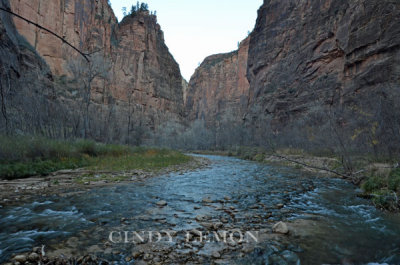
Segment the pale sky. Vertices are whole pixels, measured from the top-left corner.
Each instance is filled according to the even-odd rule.
[[[229,52],[237,49],[237,43],[245,38],[248,32],[253,29],[256,21],[258,8],[262,5],[263,0],[165,0],[146,0],[151,11],[157,11],[158,22],[163,30],[166,43],[171,53],[179,64],[183,77],[188,81],[200,63],[208,56],[213,54]],[[119,20],[123,18],[122,11],[122,7],[126,6],[129,12],[131,6],[137,2],[136,0],[111,0],[112,7]]]

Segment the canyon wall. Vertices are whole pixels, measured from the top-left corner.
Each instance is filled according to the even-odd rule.
[[[10,2],[12,11],[50,30],[65,39],[83,52],[92,52],[98,49],[103,51],[107,54],[111,54],[111,42],[115,41],[118,24],[117,20],[107,0],[97,0],[93,1],[83,0],[11,0]],[[32,45],[45,60],[48,64],[53,74],[58,75],[67,74],[66,62],[69,58],[79,56],[70,47],[51,34],[34,26],[21,19],[14,17],[14,22],[19,33],[25,37],[28,42]]]
[[[155,16],[146,11],[137,12],[124,18],[119,24],[107,0],[32,0],[14,0],[10,2],[12,11],[52,31],[66,40],[82,51],[90,54],[92,68],[100,67],[102,62],[107,66],[107,78],[95,78],[91,84],[89,113],[90,111],[90,137],[102,141],[138,142],[138,138],[148,138],[151,133],[161,128],[161,124],[167,120],[181,122],[183,113],[183,97],[185,82],[181,76],[179,66],[169,52],[164,42],[163,34]],[[82,118],[84,95],[84,88],[81,81],[74,75],[71,66],[78,67],[82,76],[88,76],[89,66],[76,51],[52,35],[14,16],[13,20],[23,43],[42,58],[52,80],[55,100],[65,107],[65,128],[62,134],[82,135],[82,125],[86,121]],[[94,66],[97,57],[103,58]]]
[[[38,55],[33,47],[29,45],[24,38],[19,35],[12,20],[11,16],[7,13],[0,11],[0,105],[1,109],[0,118],[0,133],[23,133],[24,131],[37,132],[43,123],[56,125],[58,119],[51,114],[59,112],[58,104],[53,100],[54,96],[54,89],[51,71],[43,59]],[[0,6],[3,8],[9,8],[9,4],[8,0],[0,0]]]
[[[266,146],[272,148],[280,146],[285,147],[334,150],[338,145],[343,149],[391,153],[400,151],[400,144],[394,144],[400,141],[400,109],[397,103],[400,99],[400,2],[393,0],[359,0],[350,2],[335,0],[290,0],[286,1],[274,0],[266,0],[259,10],[255,27],[249,38],[243,42],[238,52],[210,56],[200,66],[190,81],[186,105],[189,120],[205,120],[208,128],[215,128],[225,114],[236,116],[231,121],[241,125],[234,128],[228,127],[232,134],[241,130],[235,144]]]
[[[240,43],[238,50],[229,53],[213,55],[206,58],[196,70],[189,83],[188,91],[186,99],[186,108],[189,120],[193,120],[200,119],[204,120],[209,127],[215,127],[225,119],[229,120],[236,123],[241,123],[243,116],[246,112],[249,95],[249,84],[246,76],[248,51],[250,38],[247,38]]]
[[[246,124],[262,142],[269,135],[274,135],[277,140],[286,139],[286,144],[295,146],[302,142],[316,142],[320,141],[319,145],[333,146],[332,138],[337,139],[336,143],[351,146],[357,149],[366,148],[390,148],[390,142],[398,142],[398,133],[390,133],[398,130],[399,119],[392,115],[398,112],[398,106],[400,83],[400,2],[393,0],[358,0],[354,1],[322,0],[288,1],[266,0],[258,12],[258,17],[255,28],[251,35],[247,74],[250,84],[249,108],[246,117]]]

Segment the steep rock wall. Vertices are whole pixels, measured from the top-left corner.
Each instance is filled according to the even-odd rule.
[[[247,67],[247,58],[250,38],[247,38],[241,42],[238,50],[230,53],[213,55],[206,58],[200,66],[196,70],[189,83],[188,91],[186,97],[186,110],[188,114],[189,120],[204,119],[209,127],[215,127],[222,119],[228,119],[234,122],[241,123],[242,118],[247,109],[249,86],[246,75]]]
[[[249,110],[246,119],[246,125],[254,130],[254,134],[263,136],[273,133],[278,137],[286,131],[291,131],[292,135],[299,135],[301,131],[309,130],[304,137],[312,141],[316,136],[314,130],[326,127],[325,133],[331,131],[336,127],[341,131],[346,130],[349,135],[342,138],[354,140],[361,134],[372,139],[378,134],[378,126],[384,134],[385,118],[377,117],[383,114],[382,105],[388,106],[388,99],[398,95],[400,70],[400,2],[392,0],[358,0],[354,1],[322,0],[288,1],[266,0],[258,12],[258,19],[254,30],[251,35],[248,64],[248,77],[250,84]],[[328,134],[324,134],[325,140],[329,138]],[[362,120],[364,125],[355,123]],[[380,124],[372,128],[375,122]],[[375,139],[371,145],[379,141]]]
[[[111,62],[111,68],[109,79],[105,82],[98,80],[93,83],[91,94],[92,104],[92,124],[102,123],[104,114],[108,121],[112,112],[117,119],[116,123],[133,128],[121,129],[125,131],[135,131],[134,126],[149,131],[157,130],[160,125],[167,120],[181,121],[183,112],[183,80],[181,76],[179,67],[165,45],[162,31],[155,17],[147,12],[140,12],[133,16],[128,16],[119,25],[107,0],[15,0],[10,3],[13,11],[51,30],[84,52],[98,52]],[[60,79],[63,84],[70,74],[67,66],[70,61],[79,58],[79,54],[53,36],[17,18],[13,18],[17,29],[45,60],[57,80]],[[70,104],[77,101],[73,86],[67,84],[68,89],[60,86],[66,103]],[[95,138],[103,139],[98,129],[93,129],[91,135]],[[96,116],[96,112],[104,113]]]

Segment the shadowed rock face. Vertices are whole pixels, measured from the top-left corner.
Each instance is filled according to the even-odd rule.
[[[14,131],[18,133],[27,130],[35,131],[34,129],[38,122],[49,123],[54,122],[52,113],[58,111],[58,106],[51,100],[54,96],[54,89],[52,76],[50,70],[42,58],[36,53],[35,49],[28,44],[25,39],[20,36],[17,31],[11,17],[6,12],[0,12],[0,129],[1,133]],[[8,0],[0,0],[0,6],[4,8],[9,7]],[[14,129],[18,126],[18,130]]]
[[[250,83],[250,106],[246,121],[249,126],[261,128],[269,119],[272,127],[278,130],[309,114],[319,106],[355,106],[373,113],[378,110],[369,105],[371,100],[385,88],[384,94],[399,88],[400,60],[400,2],[393,0],[354,1],[322,0],[289,1],[265,0],[263,6],[259,9],[257,23],[251,36],[247,73]]]
[[[400,2],[395,0],[362,0],[352,1],[326,0],[316,1],[312,0],[296,1],[265,0],[258,12],[258,17],[255,28],[249,38],[243,42],[238,52],[210,56],[202,63],[190,81],[186,104],[186,110],[190,120],[205,119],[210,127],[227,114],[233,114],[237,121],[242,121],[250,138],[249,144],[265,144],[267,137],[272,137],[274,142],[304,148],[297,143],[309,143],[322,146],[337,145],[332,139],[338,138],[337,133],[331,137],[334,130],[342,134],[343,142],[351,141],[355,148],[373,146],[376,152],[379,143],[383,148],[390,146],[390,142],[400,140],[396,133],[387,134],[388,130],[395,131],[400,120],[396,117],[400,110],[396,101],[400,100],[399,86],[400,66]]]
[[[93,126],[92,137],[103,141],[106,134],[100,128],[110,127],[110,118],[114,127],[106,130],[115,130],[119,131],[114,138],[123,138],[122,131],[133,131],[135,126],[146,131],[157,130],[158,125],[167,120],[181,120],[183,112],[183,89],[184,83],[180,73],[179,66],[169,52],[164,42],[163,33],[157,23],[156,17],[146,12],[141,12],[134,16],[125,18],[119,25],[107,0],[16,0],[11,2],[11,7],[14,12],[47,28],[64,38],[82,51],[89,52],[98,51],[111,62],[111,74],[107,83],[97,79],[93,84],[91,94],[92,103],[90,107],[92,115],[91,122]],[[55,78],[65,80],[65,76],[70,76],[67,66],[69,61],[79,58],[79,54],[74,51],[60,40],[49,34],[17,18],[13,18],[18,31],[46,62]],[[61,97],[66,107],[73,112],[77,101],[70,84],[54,85],[62,91],[56,96]]]
[[[247,108],[249,85],[246,75],[247,67],[247,58],[250,38],[246,38],[240,45],[238,50],[230,53],[213,55],[206,58],[200,66],[196,70],[190,81],[186,99],[186,110],[188,114],[189,120],[204,119],[208,125],[212,127],[217,126],[218,121],[225,118],[233,118],[233,122],[241,123],[242,118]]]
[[[120,100],[128,101],[130,95],[133,102],[140,105],[140,110],[150,115],[156,125],[166,120],[171,119],[173,115],[180,117],[183,113],[183,79],[180,73],[179,65],[176,62],[165,45],[163,33],[157,23],[155,16],[146,14],[139,14],[134,17],[126,17],[119,26],[116,35],[119,44],[112,46],[113,70],[113,79],[111,83],[111,90],[114,97]]]
[[[76,47],[83,51],[92,51],[100,49],[108,55],[111,51],[111,42],[115,40],[115,35],[118,25],[116,18],[107,0],[97,0],[93,1],[83,0],[10,0],[12,10],[18,14],[52,31],[65,39]],[[14,18],[15,25],[19,33],[24,36],[29,43],[33,46],[49,65],[54,75],[60,75],[67,74],[65,67],[65,63],[69,58],[78,56],[75,52],[60,40],[49,33],[38,28],[18,18]]]

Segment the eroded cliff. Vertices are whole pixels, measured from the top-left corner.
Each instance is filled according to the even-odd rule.
[[[259,11],[256,25],[251,37],[248,64],[248,76],[250,83],[249,113],[245,116],[247,124],[261,135],[275,134],[277,140],[284,140],[287,145],[297,146],[302,142],[319,142],[320,145],[333,146],[332,137],[350,145],[355,149],[387,147],[390,141],[395,141],[396,134],[388,135],[388,128],[399,121],[388,114],[397,112],[396,105],[392,100],[399,99],[400,49],[400,2],[392,0],[372,0],[342,1],[334,0],[312,1],[289,1],[265,0]]]
[[[164,42],[163,34],[155,16],[146,11],[141,11],[128,16],[119,24],[107,0],[55,0],[17,0],[11,2],[11,9],[18,14],[49,29],[72,44],[83,52],[101,56],[105,62],[111,63],[107,78],[97,78],[92,82],[91,87],[89,113],[90,111],[90,137],[100,140],[140,143],[139,138],[146,138],[166,120],[181,121],[183,110],[183,80],[181,76],[179,66],[169,52]],[[82,108],[76,107],[83,104],[83,97],[79,97],[82,87],[71,72],[70,64],[82,58],[67,45],[50,34],[17,18],[13,19],[18,31],[45,61],[51,71],[56,100],[61,100],[68,110],[65,133],[78,134],[82,129]],[[83,63],[80,71],[86,67]]]
[[[393,153],[400,150],[400,144],[394,147],[393,143],[400,140],[398,129],[400,110],[396,102],[400,99],[400,2],[392,0],[355,1],[323,0],[290,1],[265,0],[259,11],[255,27],[249,38],[239,50],[239,55],[235,52],[228,54],[211,56],[204,61],[190,81],[186,106],[190,119],[206,119],[209,128],[215,126],[224,115],[231,114],[237,117],[233,122],[241,121],[243,133],[247,138],[244,144],[267,146],[273,148],[280,146],[314,149],[333,149],[339,146],[343,149]]]
[[[189,83],[188,91],[186,99],[186,109],[190,120],[202,119],[206,121],[207,125],[211,127],[216,127],[224,120],[229,120],[230,122],[241,123],[243,116],[247,110],[249,87],[246,75],[247,69],[247,62],[249,43],[250,39],[248,37],[240,43],[238,50],[230,53],[213,55],[206,58],[196,70]]]

